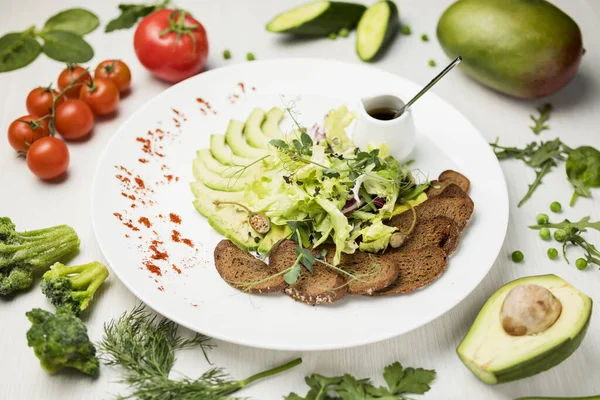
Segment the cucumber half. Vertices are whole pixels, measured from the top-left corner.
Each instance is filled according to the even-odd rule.
[[[376,3],[367,9],[362,16],[358,24],[356,38],[356,51],[361,60],[366,61],[373,61],[376,57],[381,56],[396,35],[400,26],[399,13],[396,4],[392,1],[388,0],[384,0]]]
[[[296,7],[296,8],[283,12],[275,17],[266,25],[266,29],[271,32],[286,33],[304,36],[327,36],[332,33],[337,33],[344,28],[350,30],[355,27],[366,9],[364,5],[346,2],[324,1],[316,1]]]

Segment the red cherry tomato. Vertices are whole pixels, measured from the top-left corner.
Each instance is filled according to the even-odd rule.
[[[144,18],[138,25],[134,37],[134,49],[141,64],[157,77],[170,82],[177,82],[194,75],[200,71],[205,64],[208,54],[208,42],[206,32],[202,24],[185,12],[168,9],[163,9],[154,12]]]
[[[70,157],[68,149],[65,143],[59,139],[54,137],[46,137],[36,141],[31,145],[27,154],[27,164],[32,173],[38,177],[45,180],[55,178],[65,173],[69,165]]]
[[[56,96],[60,93],[56,90],[52,90],[48,88],[39,87],[32,90],[28,95],[26,101],[26,106],[29,114],[43,117],[52,113],[53,96]],[[60,104],[66,99],[62,96],[56,99],[56,105]]]
[[[131,82],[131,73],[129,67],[123,62],[119,60],[106,60],[99,64],[95,71],[94,78],[105,78],[111,80],[118,88],[119,92],[123,92],[129,89]]]
[[[17,151],[27,151],[31,144],[44,137],[49,136],[49,130],[46,119],[38,122],[31,122],[38,120],[39,116],[29,115],[28,116],[24,116],[12,122],[8,129],[8,139],[11,146]]]
[[[94,125],[94,117],[91,109],[86,103],[80,100],[68,100],[56,108],[55,123],[56,130],[66,139],[78,139],[83,137],[91,131]]]
[[[116,85],[111,80],[103,78],[96,78],[80,88],[80,92],[79,99],[87,104],[95,115],[106,115],[114,112],[119,101],[119,91]]]
[[[67,86],[73,82],[77,83],[82,84],[86,82],[91,79],[91,75],[87,72],[81,66],[75,65],[70,65],[62,71],[58,78],[58,86],[61,91],[65,89]],[[79,95],[80,90],[80,86],[74,86],[68,90],[65,94],[66,97],[70,99],[77,99]]]

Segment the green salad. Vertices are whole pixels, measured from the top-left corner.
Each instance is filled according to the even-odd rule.
[[[380,252],[387,248],[397,228],[386,225],[384,221],[425,200],[428,182],[417,183],[408,164],[402,165],[389,155],[386,146],[359,150],[345,133],[355,115],[344,106],[329,111],[325,119],[323,129],[315,129],[309,134],[308,130],[297,123],[291,110],[287,110],[297,126],[291,134],[284,135],[277,126],[284,113],[254,111],[243,128],[244,135],[226,133],[225,140],[231,149],[229,165],[220,163],[219,158],[223,159],[223,149],[214,147],[219,140],[211,141],[211,151],[201,150],[193,164],[197,182],[192,183],[192,189],[196,195],[195,207],[207,217],[212,226],[241,247],[267,253],[280,240],[291,238],[297,241],[304,247],[315,247],[326,242],[332,242],[336,248],[334,264],[338,264],[342,253],[353,253],[358,250],[366,252]],[[240,140],[254,143],[268,142],[264,148],[252,147],[246,150]],[[259,157],[242,164],[240,159],[251,153]],[[243,124],[231,122],[228,129],[238,129]],[[257,138],[256,121],[264,138]],[[277,114],[275,123],[269,120],[270,114]]]

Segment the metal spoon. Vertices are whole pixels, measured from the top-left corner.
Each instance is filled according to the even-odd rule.
[[[458,56],[457,58],[453,60],[450,64],[435,77],[417,94],[403,107],[396,113],[392,119],[394,119],[400,116],[424,94],[448,73],[452,69],[462,61],[462,57]]]

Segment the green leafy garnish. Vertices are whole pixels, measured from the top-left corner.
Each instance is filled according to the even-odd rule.
[[[531,197],[534,192],[541,184],[544,176],[551,172],[552,169],[557,166],[557,161],[564,161],[572,150],[558,139],[547,142],[533,142],[529,144],[524,148],[508,147],[501,146],[496,143],[490,143],[498,159],[502,160],[514,158],[522,161],[527,165],[535,170],[536,176],[534,182],[530,184],[527,192],[518,205],[520,207]]]
[[[551,228],[560,230],[561,234],[560,238],[563,243],[562,249],[564,258],[568,263],[569,261],[566,255],[566,249],[569,244],[582,248],[584,250],[587,263],[593,263],[600,266],[600,252],[594,245],[583,238],[581,234],[587,231],[588,228],[600,231],[600,221],[590,222],[591,217],[587,216],[576,222],[572,222],[567,219],[559,223],[555,223],[539,224],[530,226],[531,229],[538,230],[545,228]],[[563,238],[562,232],[564,232],[564,240]]]
[[[600,151],[590,146],[582,146],[570,152],[566,162],[566,173],[569,180],[575,189],[570,204],[572,207],[579,196],[587,197],[591,197],[591,188],[600,187]]]
[[[165,8],[169,4],[170,0],[165,0],[159,3],[149,5],[143,4],[119,4],[118,8],[122,12],[119,16],[108,23],[105,28],[105,32],[111,32],[120,29],[128,29],[134,26],[138,21],[140,19],[155,11]]]
[[[539,134],[544,130],[548,130],[551,128],[545,124],[550,118],[550,114],[553,108],[550,103],[547,103],[542,106],[537,108],[539,115],[537,118],[533,114],[529,116],[534,123],[534,126],[530,126],[530,128],[535,134]]]
[[[178,332],[178,326],[173,322],[166,319],[158,320],[141,305],[104,325],[104,336],[98,347],[101,361],[107,365],[124,368],[124,376],[119,381],[129,386],[129,393],[118,398],[125,399],[160,400],[165,399],[194,400],[200,399],[223,400],[233,400],[232,394],[258,380],[283,372],[300,364],[303,361],[299,358],[275,368],[251,376],[243,380],[235,381],[221,368],[212,368],[197,378],[184,377],[178,380],[168,377],[176,361],[175,353],[180,350],[199,347],[205,354],[214,346],[209,343],[210,338],[197,333],[192,338],[183,338]]]
[[[418,368],[404,368],[398,361],[384,368],[383,376],[388,387],[377,387],[372,384],[369,379],[358,379],[348,374],[337,377],[328,377],[317,374],[313,374],[305,378],[305,382],[310,388],[307,394],[303,397],[295,393],[290,393],[284,400],[327,400],[339,398],[346,400],[410,400],[405,394],[423,394],[430,390],[430,385],[435,378],[435,371]]]

